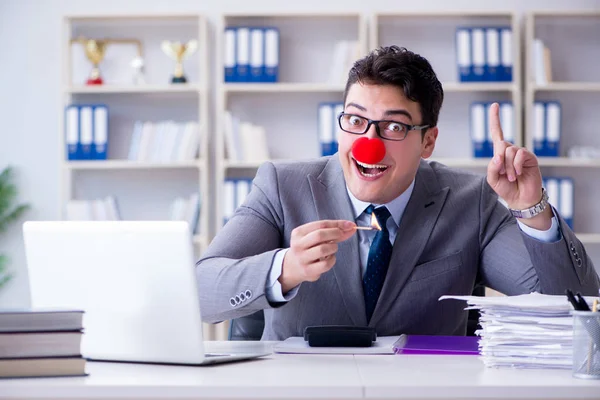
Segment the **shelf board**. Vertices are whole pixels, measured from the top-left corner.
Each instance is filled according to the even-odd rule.
[[[483,92],[498,91],[511,92],[517,90],[517,86],[512,82],[446,82],[441,84],[445,92]]]
[[[100,93],[111,94],[125,93],[130,94],[159,93],[197,93],[201,90],[201,86],[197,84],[176,84],[154,85],[141,85],[137,86],[133,85],[107,85],[83,85],[69,86],[65,88],[65,93],[76,94]]]
[[[343,92],[346,86],[344,85],[313,83],[225,83],[223,86],[225,91],[233,93],[236,92],[269,93],[286,92],[307,93],[332,92]],[[445,92],[480,92],[499,91],[510,92],[515,91],[517,87],[511,82],[447,82],[442,84]]]
[[[248,12],[246,13],[228,13],[223,15],[223,19],[238,18],[360,18],[362,13],[354,12],[279,12]]]
[[[223,165],[225,169],[258,169],[259,167],[262,163],[253,162],[237,161],[224,160],[224,161]],[[271,161],[275,161],[273,160],[268,160]]]
[[[564,17],[600,17],[600,11],[592,10],[537,10],[530,13],[533,17],[559,17],[557,18]]]
[[[538,157],[538,162],[540,166],[549,167],[596,167],[596,168],[600,167],[600,159],[581,159],[565,157]]]
[[[431,158],[427,161],[435,161],[450,167],[461,168],[479,167],[486,168],[490,162],[491,158]]]
[[[470,167],[487,167],[491,159],[489,158],[483,158],[479,159],[475,158],[431,158],[427,161],[436,161],[445,165],[453,167],[461,167],[465,168]],[[263,163],[224,160],[224,169],[246,169],[257,168]],[[276,159],[274,160],[267,160],[271,162],[290,161],[283,159]]]
[[[134,169],[138,170],[145,169],[170,169],[193,168],[201,168],[205,163],[201,160],[163,163],[149,162],[139,162],[124,160],[100,160],[96,161],[69,161],[65,163],[67,168],[73,170],[111,170]]]
[[[600,244],[600,234],[590,233],[576,233],[577,238],[584,244]]]
[[[305,93],[343,92],[346,86],[344,85],[313,83],[224,83],[222,88],[227,92],[269,93],[284,93],[288,92]]]
[[[509,18],[514,16],[514,12],[509,11],[497,10],[482,11],[472,9],[474,10],[454,10],[432,11],[414,11],[390,12],[382,12],[376,13],[376,17],[392,17],[396,18],[400,17],[413,18],[417,17],[430,18],[446,18],[469,17],[504,17]]]
[[[226,169],[257,169],[265,162],[271,162],[275,163],[280,162],[289,162],[307,160],[305,159],[271,159],[261,162],[234,161],[228,160],[223,160],[223,167]]]
[[[174,14],[161,14],[157,13],[155,14],[149,13],[147,14],[96,14],[92,15],[88,14],[74,14],[66,15],[65,19],[75,22],[92,22],[105,20],[111,22],[115,20],[132,20],[172,20],[189,19],[194,18],[198,20],[199,14],[190,13]]]
[[[600,92],[600,82],[552,82],[545,84],[532,84],[532,91],[553,91],[576,92]]]

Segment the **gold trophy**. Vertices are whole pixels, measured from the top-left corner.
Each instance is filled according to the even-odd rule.
[[[103,59],[105,54],[108,41],[103,40],[87,39],[82,39],[82,42],[84,49],[85,54],[88,59],[93,65],[90,75],[86,83],[89,85],[99,85],[103,84],[103,80],[100,74],[99,65]]]
[[[134,44],[137,48],[137,57],[141,58],[143,56],[142,49],[142,45],[140,41],[136,39],[90,39],[82,37],[79,37],[75,39],[71,39],[71,44],[78,43],[82,45],[86,57],[91,62],[93,66],[89,76],[86,82],[87,85],[102,85],[104,82],[99,69],[99,65],[105,57],[107,47],[111,44],[115,43]]]
[[[161,45],[163,52],[176,61],[175,70],[171,82],[174,83],[186,83],[187,81],[183,69],[183,60],[188,57],[196,51],[198,44],[197,40],[191,40],[186,43],[174,42],[164,40]]]

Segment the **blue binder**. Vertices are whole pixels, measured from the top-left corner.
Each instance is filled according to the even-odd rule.
[[[79,145],[78,160],[93,160],[93,155],[92,151],[93,145],[93,105],[81,105],[79,109]]]
[[[334,113],[334,103],[324,102],[319,104],[318,109],[318,131],[320,148],[322,156],[328,156],[335,153],[333,146],[334,142],[334,124],[336,120]]]
[[[261,28],[250,28],[250,81],[255,82],[263,82],[265,77],[265,30]]]
[[[500,69],[500,59],[501,55],[500,48],[500,29],[489,27],[485,29],[486,42],[485,47],[485,81],[499,81]]]
[[[560,154],[561,121],[561,104],[557,101],[549,101],[545,103],[545,139],[544,143],[545,147],[545,156],[552,157],[558,157]]]
[[[513,66],[513,44],[512,31],[509,27],[500,29],[500,59],[499,80],[506,82],[512,82],[513,78],[512,74]]]
[[[468,82],[473,80],[472,63],[471,34],[470,29],[466,28],[457,28],[456,33],[456,52],[458,72],[458,78],[460,82]]]
[[[272,27],[267,27],[264,32],[265,42],[264,51],[265,49],[265,68],[263,81],[273,83],[279,81],[280,43],[280,36],[278,28]]]
[[[541,157],[546,156],[546,144],[545,146],[546,138],[546,108],[543,102],[535,101],[533,109],[533,138],[534,154]]]
[[[481,82],[486,80],[486,57],[485,55],[486,51],[485,28],[476,27],[471,29],[472,66],[473,81]]]
[[[80,148],[79,131],[80,133],[79,107],[75,105],[70,105],[65,108],[65,118],[64,116],[65,124],[65,132],[66,154],[67,160],[72,161],[79,159]]]
[[[485,103],[475,102],[470,105],[470,132],[473,149],[473,157],[478,158],[488,157],[488,150],[486,128],[486,114]]]
[[[93,142],[91,159],[98,160],[107,160],[108,136],[108,109],[106,105],[95,105],[93,108]]]
[[[236,46],[236,39],[237,33],[235,28],[229,27],[225,29],[224,39],[224,82],[237,82],[236,71],[236,55],[237,51]]]
[[[239,82],[250,82],[250,29],[247,27],[238,27],[236,33],[236,64],[235,68],[236,74],[236,80]]]

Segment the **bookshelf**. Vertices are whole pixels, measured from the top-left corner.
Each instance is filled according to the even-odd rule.
[[[370,49],[394,44],[404,47],[424,57],[430,62],[444,88],[444,101],[440,114],[438,126],[440,133],[431,159],[454,167],[484,172],[490,159],[473,157],[469,123],[470,119],[470,103],[477,102],[511,101],[513,105],[515,144],[522,144],[521,117],[520,111],[522,104],[520,61],[520,28],[518,15],[508,11],[465,11],[409,12],[377,13],[372,16],[370,27]],[[456,42],[456,29],[460,27],[496,27],[505,26],[512,28],[512,44],[513,78],[512,82],[460,82],[458,78]]]
[[[65,218],[65,204],[72,199],[90,199],[111,195],[115,195],[122,219],[145,220],[169,219],[169,207],[176,197],[200,193],[200,210],[196,234],[192,238],[197,256],[207,247],[210,240],[209,214],[210,210],[209,180],[212,173],[208,157],[209,151],[208,129],[210,125],[209,98],[208,25],[204,16],[195,14],[177,15],[134,15],[68,16],[63,20],[63,62],[62,103],[64,107],[70,104],[106,104],[109,110],[107,160],[68,160],[65,132],[65,115],[61,113],[60,139],[61,149],[61,216]],[[170,119],[180,124],[190,120],[198,123],[198,155],[193,159],[178,161],[145,161],[129,160],[129,155],[135,120],[157,122]],[[81,36],[98,39],[132,38],[140,41],[143,50],[145,83],[134,84],[132,71],[127,69],[127,62],[116,62],[131,56],[124,51],[109,53],[111,45],[107,46],[105,58],[100,64],[100,71],[106,71],[105,83],[101,85],[87,85],[81,81],[81,71],[74,71],[75,67],[82,67],[75,62],[70,40]],[[188,83],[169,83],[175,64],[161,49],[161,40],[186,41],[197,39],[197,51],[182,62]],[[215,339],[214,327],[205,323],[205,339]]]
[[[600,117],[595,106],[600,100],[600,74],[596,66],[598,61],[598,38],[600,34],[600,11],[556,11],[540,10],[527,13],[525,23],[525,89],[524,93],[525,105],[525,144],[529,149],[534,150],[534,102],[558,101],[561,106],[559,157],[538,157],[543,176],[564,177],[572,178],[574,183],[573,224],[578,237],[587,247],[588,252],[597,268],[600,263],[600,215],[596,206],[600,190],[597,171],[600,166],[600,158],[573,158],[569,156],[569,150],[576,146],[591,146],[600,149],[600,141],[595,128],[600,122]],[[548,59],[551,73],[545,82],[538,81],[540,59],[535,56],[534,39],[540,39],[549,50]]]
[[[200,193],[200,208],[198,228],[193,241],[199,253],[209,242],[209,186],[208,139],[207,130],[209,126],[208,67],[208,30],[205,16],[194,14],[168,15],[124,15],[77,15],[64,17],[63,25],[62,106],[66,107],[71,104],[105,104],[108,108],[108,152],[106,160],[68,160],[65,132],[65,114],[61,113],[60,125],[61,169],[60,216],[66,218],[66,203],[71,200],[85,200],[112,195],[116,197],[122,219],[169,219],[169,203],[179,196],[188,196],[192,193]],[[194,159],[179,161],[139,161],[127,159],[136,120],[157,122],[163,120],[172,120],[178,123],[194,121],[199,125],[198,156]],[[92,65],[83,55],[81,49],[74,48],[71,41],[81,37],[92,39],[116,39],[116,43],[109,43],[99,67],[105,82],[101,85],[86,85],[85,78]],[[178,84],[169,83],[176,63],[161,50],[161,40],[185,41],[197,40],[197,50],[182,63],[188,83]],[[123,39],[139,41],[142,51],[145,82],[134,83],[131,62],[134,53],[132,47],[118,42]],[[134,187],[141,195],[131,195]]]
[[[323,102],[341,102],[346,79],[332,80],[329,66],[333,63],[336,44],[340,41],[356,41],[360,54],[367,54],[367,30],[366,19],[360,13],[273,13],[269,14],[223,14],[217,29],[217,92],[215,157],[217,192],[215,207],[215,232],[219,231],[223,223],[225,195],[223,189],[224,179],[253,178],[261,162],[234,160],[230,159],[226,147],[224,112],[229,111],[242,121],[247,121],[264,127],[267,138],[269,157],[271,161],[320,157],[318,130],[318,103]],[[275,27],[279,32],[279,80],[275,83],[226,83],[224,73],[225,27]]]

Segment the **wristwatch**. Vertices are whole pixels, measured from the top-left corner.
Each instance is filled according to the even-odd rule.
[[[548,200],[549,198],[545,188],[542,188],[542,197],[540,202],[529,208],[521,210],[509,209],[512,215],[518,218],[522,218],[526,219],[531,218],[539,214],[545,210],[548,205]]]

